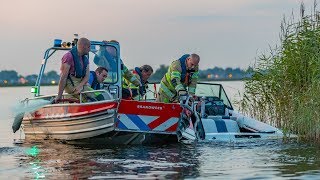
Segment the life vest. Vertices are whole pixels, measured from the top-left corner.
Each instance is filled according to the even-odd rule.
[[[144,88],[145,86],[143,82],[142,81],[142,73],[140,69],[141,68],[135,67],[134,71],[133,69],[133,74],[138,74],[141,81],[142,86],[140,87]]]
[[[192,70],[187,70],[186,61],[186,60],[190,55],[191,54],[186,54],[179,58],[179,60],[181,65],[181,69],[182,69],[180,82],[187,85],[188,86],[191,82],[191,78],[193,74],[196,71]]]
[[[94,77],[93,78],[91,85],[91,88],[95,90],[99,90],[100,88],[100,84],[97,80],[97,77],[95,71],[90,71],[90,76]]]
[[[139,94],[142,96],[144,96],[146,92],[146,83],[149,83],[147,82],[142,82],[143,80],[142,73],[140,69],[141,68],[136,67],[134,71],[133,70],[133,74],[138,74],[141,81],[141,85],[142,84],[139,88],[138,86],[139,92]]]
[[[83,66],[81,66],[80,59],[78,55],[78,52],[77,47],[75,47],[70,50],[70,51],[73,57],[75,72],[75,77],[77,78],[81,78],[85,77],[86,73],[86,70],[89,62],[87,56],[85,55],[82,56],[83,64]]]

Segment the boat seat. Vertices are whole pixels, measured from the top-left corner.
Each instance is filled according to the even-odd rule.
[[[237,122],[231,119],[224,119],[220,116],[209,116],[206,118],[202,118],[202,123],[206,134],[207,133],[226,133],[230,132],[235,133],[239,133],[240,131],[239,127]]]

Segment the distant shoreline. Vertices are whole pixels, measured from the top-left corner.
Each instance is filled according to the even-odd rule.
[[[31,87],[36,85],[33,84],[9,84],[3,85],[5,84],[0,84],[0,88],[7,87]],[[202,79],[199,81],[213,82],[218,81],[216,82],[223,81],[242,81],[246,79],[214,79],[216,80],[208,79]],[[56,86],[59,84],[43,84],[40,86]],[[153,81],[156,82],[161,82],[159,81]],[[153,83],[152,81],[151,83]]]
[[[5,85],[1,84],[0,87],[0,88],[11,87],[32,87],[36,85],[32,84],[15,84]],[[59,84],[42,84],[44,85],[40,85],[43,86],[56,86]]]

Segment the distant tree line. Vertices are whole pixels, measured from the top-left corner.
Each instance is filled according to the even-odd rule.
[[[203,81],[223,80],[241,80],[245,78],[250,78],[251,76],[252,68],[250,67],[246,70],[241,70],[240,68],[236,68],[234,69],[229,67],[224,69],[219,67],[213,67],[215,68],[211,68],[204,70],[200,70],[199,73],[199,79]],[[151,77],[150,76],[149,82],[156,82],[160,81],[167,71],[169,67],[169,66],[164,65],[162,64],[154,73]]]
[[[221,80],[241,80],[244,78],[250,78],[251,74],[249,73],[251,68],[247,70],[242,70],[239,68],[234,69],[229,67],[224,69],[219,67],[210,68],[205,70],[199,70],[199,79],[204,81]],[[12,70],[4,70],[0,72],[0,86],[21,85],[34,85],[39,75],[33,74],[25,76],[19,75],[16,71]],[[53,85],[58,83],[60,77],[56,71],[49,71],[43,75],[41,80],[41,84]],[[149,82],[159,82],[167,71],[169,66],[161,64],[159,68],[155,70],[154,74],[150,77]]]
[[[19,75],[18,74],[16,71],[12,70],[2,70],[4,71],[0,71],[0,86],[22,85],[34,85],[38,77],[38,75],[34,74],[25,76]],[[56,84],[59,80],[60,76],[58,75],[56,71],[49,71],[42,76],[41,83],[44,84]]]

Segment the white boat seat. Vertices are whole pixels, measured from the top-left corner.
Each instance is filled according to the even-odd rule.
[[[208,118],[203,118],[202,121],[205,132],[206,133],[226,133],[230,132],[235,133],[239,133],[240,131],[239,127],[237,122],[231,119],[222,119],[221,116],[211,116],[213,117],[208,116]]]

